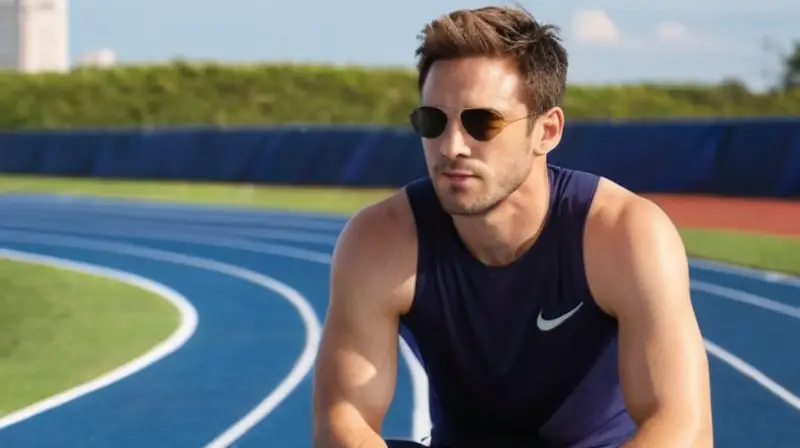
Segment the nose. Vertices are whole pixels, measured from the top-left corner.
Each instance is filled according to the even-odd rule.
[[[439,139],[438,144],[440,153],[447,159],[454,159],[471,156],[471,151],[467,144],[467,140],[460,125],[450,125]]]

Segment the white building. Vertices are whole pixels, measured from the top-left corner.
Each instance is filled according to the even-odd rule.
[[[68,0],[0,0],[0,70],[12,70],[30,73],[49,71],[61,72],[69,70],[68,13]]]
[[[81,66],[87,66],[99,68],[106,68],[116,66],[116,55],[111,49],[102,49],[97,51],[83,54],[78,63]]]

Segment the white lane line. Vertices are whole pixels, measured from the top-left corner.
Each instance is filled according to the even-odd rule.
[[[303,381],[312,369],[321,333],[321,325],[310,303],[298,292],[289,286],[271,277],[240,267],[212,260],[122,243],[100,242],[77,237],[68,237],[42,233],[0,230],[0,240],[4,239],[17,242],[66,247],[108,252],[196,267],[200,269],[214,271],[257,284],[282,296],[296,309],[302,320],[306,331],[306,339],[304,348],[288,374],[271,393],[238,423],[225,432],[218,440],[230,444],[270,413]]]
[[[796,410],[800,411],[800,397],[794,394],[759,370],[742,359],[712,342],[706,339],[705,344],[706,350],[711,354],[727,364],[746,377],[749,378],[780,399],[791,406]]]
[[[106,267],[54,257],[8,249],[0,248],[0,258],[64,269],[113,280],[131,285],[158,295],[171,303],[180,313],[180,324],[169,337],[142,355],[94,379],[13,412],[0,418],[0,428],[4,428],[25,420],[119,381],[144,369],[178,350],[189,340],[194,333],[198,324],[197,312],[193,305],[182,295],[164,285],[143,277],[130,273]]]
[[[60,220],[58,226],[39,223],[31,224],[30,228],[99,235],[139,237],[161,240],[182,242],[248,251],[258,253],[274,255],[322,264],[331,264],[331,254],[287,246],[275,245],[244,239],[192,235],[170,231],[144,231],[140,228],[132,225],[109,228],[93,228],[85,226],[78,228],[64,226]],[[399,337],[401,354],[406,364],[411,378],[413,399],[412,436],[416,441],[429,436],[432,425],[430,418],[430,413],[428,397],[429,391],[428,378],[424,368],[403,339]]]
[[[26,230],[37,231],[51,231],[84,234],[90,236],[137,237],[146,239],[179,242],[240,250],[257,253],[282,256],[320,263],[329,263],[331,259],[330,255],[324,253],[283,245],[279,245],[244,239],[220,236],[202,235],[176,231],[171,227],[164,227],[164,230],[145,230],[138,226],[128,223],[111,228],[107,228],[89,223],[79,226],[72,226],[60,220],[51,218],[47,223],[27,223],[23,222],[18,225]],[[9,229],[14,232],[20,229],[8,226],[6,222],[0,220],[0,229]]]
[[[800,398],[771,378],[746,361],[709,340],[705,339],[706,350],[741,374],[750,379],[794,408],[800,411]],[[800,308],[795,307],[765,298],[757,295],[707,282],[692,280],[691,285],[693,289],[726,299],[775,312],[796,319],[800,319]]]
[[[714,261],[695,259],[691,259],[689,263],[691,267],[716,272],[764,281],[770,283],[777,283],[800,288],[800,277],[787,274],[744,267],[736,266]]]
[[[310,214],[253,207],[230,208],[215,206],[186,207],[185,204],[129,201],[106,201],[106,203],[90,203],[86,197],[78,198],[63,197],[59,200],[45,201],[33,201],[10,197],[0,197],[0,209],[12,211],[16,214],[25,214],[30,212],[59,213],[77,212],[83,214],[105,215],[109,216],[154,217],[166,220],[191,218],[221,224],[256,224],[266,221],[277,221],[283,224],[291,224],[298,227],[319,230],[340,230],[348,217],[334,214]]]
[[[429,434],[430,422],[427,395],[428,383],[424,369],[404,341],[400,338],[402,355],[405,359],[412,377],[412,385],[414,393],[413,434],[414,439],[418,440]],[[693,281],[693,287],[713,293],[723,292],[722,296],[785,314],[788,309],[791,316],[796,312],[793,307],[756,296],[754,301],[752,295],[747,299],[741,300],[747,293],[704,282]],[[735,356],[727,352],[730,356],[717,356],[722,352],[716,350],[713,354],[741,373],[752,379],[759,378],[767,378],[766,382],[759,384],[772,392],[776,383],[750,365],[745,363],[748,367],[742,368],[741,358],[734,358],[741,362],[733,362],[731,356]],[[698,266],[696,261],[692,261],[694,267],[741,275],[764,280],[764,274],[754,270],[738,268],[716,263],[702,262]],[[329,255],[312,251],[305,253],[286,253],[285,249],[291,249],[287,246],[278,255],[318,262],[329,262]],[[217,239],[218,245],[232,247],[228,243],[232,243],[235,248],[242,249],[257,242],[250,243],[242,239]],[[207,239],[181,238],[185,241],[190,239],[199,244],[208,244]],[[153,232],[140,232],[144,235],[152,237]],[[754,376],[750,374],[754,371],[759,373]],[[716,349],[720,346],[713,345]],[[311,260],[309,256],[316,258]]]
[[[105,218],[93,216],[66,216],[59,214],[57,219],[51,214],[35,217],[16,215],[0,212],[0,223],[8,227],[18,227],[23,226],[33,228],[39,226],[52,226],[56,224],[70,224],[76,226],[94,225],[103,228],[113,229],[124,225],[135,226],[141,230],[150,229],[157,231],[167,229],[176,232],[198,235],[252,237],[332,246],[336,243],[338,236],[330,233],[324,234],[313,232],[268,228],[242,228],[219,225],[214,226],[206,224],[201,225],[177,223],[139,222],[121,218]]]
[[[736,289],[730,288],[707,282],[691,280],[691,288],[730,300],[735,301],[771,311],[800,320],[800,307],[790,305]]]
[[[414,440],[419,440],[430,434],[431,425],[428,398],[428,379],[423,367],[404,340],[400,338],[401,354],[405,360],[411,374],[413,393],[413,423],[412,436]],[[793,406],[798,398],[782,386],[754,367],[711,341],[706,340],[706,348],[711,354]],[[692,280],[693,288],[734,300],[795,317],[800,314],[800,309],[737,290],[705,282]],[[745,276],[767,281],[778,281],[792,284],[793,277],[732,266],[714,262],[691,260],[693,267]],[[800,286],[799,278],[796,286]]]
[[[402,355],[405,359],[411,373],[414,395],[413,438],[418,440],[429,434],[430,424],[427,396],[428,382],[424,369],[404,341],[400,338]],[[709,352],[733,368],[791,404],[794,396],[784,388],[751,365],[710,341],[706,340],[706,346]],[[767,281],[783,283],[793,286],[800,286],[800,278],[772,272],[767,272],[710,261],[692,259],[690,263],[692,267],[707,270],[714,271]],[[793,316],[797,313],[795,308],[757,296],[749,295],[743,292],[704,282],[693,281],[693,287],[713,294],[725,291],[721,295],[728,298]],[[281,246],[281,250],[276,255],[284,256],[318,262],[330,262],[330,255],[312,251],[305,251],[298,253],[287,252],[292,246]],[[224,239],[216,238],[218,245],[241,249],[243,245],[254,244],[242,239]],[[203,240],[183,238],[183,241],[203,244]],[[171,236],[166,232],[161,232],[161,236]],[[153,232],[144,232],[151,236]]]
[[[412,385],[412,401],[413,405],[412,416],[412,439],[418,442],[431,435],[432,423],[430,418],[428,376],[424,368],[404,339],[399,337],[401,354],[407,365],[411,379]]]

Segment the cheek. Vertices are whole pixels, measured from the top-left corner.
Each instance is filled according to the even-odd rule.
[[[526,171],[530,168],[532,161],[532,157],[530,152],[524,144],[515,143],[511,145],[500,147],[495,147],[492,152],[487,152],[484,162],[490,178],[495,181],[501,182],[507,179],[518,177],[518,173],[522,173]]]
[[[501,134],[496,137],[490,142],[484,145],[480,152],[483,159],[488,165],[499,168],[519,163],[521,159],[527,151],[527,144],[526,140],[510,133],[505,134]]]
[[[432,142],[423,139],[422,145],[424,157],[427,163],[430,164],[434,163],[438,158],[438,151],[436,147]]]

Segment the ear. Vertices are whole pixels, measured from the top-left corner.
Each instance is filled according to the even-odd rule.
[[[561,140],[564,124],[564,115],[563,110],[559,107],[554,107],[538,117],[534,126],[538,128],[535,133],[538,137],[534,150],[535,155],[540,156],[544,156],[557,147]]]

